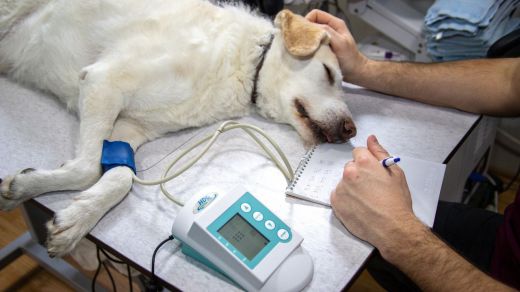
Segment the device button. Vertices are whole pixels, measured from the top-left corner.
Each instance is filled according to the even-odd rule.
[[[283,229],[279,229],[277,233],[278,237],[282,240],[287,240],[289,237],[289,232],[287,230]]]
[[[249,204],[245,203],[241,204],[241,210],[247,213],[251,211],[251,206]]]
[[[273,221],[269,220],[268,219],[265,223],[265,227],[269,230],[273,230],[275,227],[275,223]]]
[[[263,214],[260,212],[254,212],[253,214],[253,218],[257,221],[259,221],[263,220]]]

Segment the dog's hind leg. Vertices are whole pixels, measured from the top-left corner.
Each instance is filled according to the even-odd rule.
[[[71,251],[76,245],[97,223],[110,209],[121,201],[131,189],[133,173],[131,169],[127,167],[120,166],[111,169],[104,174],[99,181],[90,188],[80,193],[68,207],[56,213],[54,219],[47,223],[48,233],[47,248],[50,256],[61,256]],[[128,142],[135,151],[139,145],[145,142],[147,138],[141,128],[128,121],[118,120],[115,125],[114,131],[110,139],[113,140],[120,140]]]
[[[114,123],[123,106],[123,98],[121,93],[108,81],[110,78],[104,70],[94,67],[80,83],[79,113],[80,119],[80,140],[78,146],[76,158],[66,163],[57,170],[41,170],[27,169],[15,175],[6,177],[0,184],[0,210],[9,210],[26,200],[40,194],[53,191],[70,190],[82,190],[92,185],[101,175],[100,159],[102,148],[102,141],[110,137]]]

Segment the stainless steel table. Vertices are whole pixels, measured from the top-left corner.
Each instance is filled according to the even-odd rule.
[[[373,250],[372,246],[352,236],[333,215],[331,209],[284,196],[286,181],[274,165],[248,137],[237,131],[226,133],[199,163],[178,178],[167,184],[170,191],[186,199],[199,190],[211,186],[229,190],[240,183],[259,196],[263,196],[272,210],[304,237],[303,246],[313,258],[316,272],[307,290],[337,291],[347,286],[355,277]],[[460,202],[461,183],[493,142],[495,123],[493,119],[449,109],[435,107],[372,92],[345,83],[346,99],[357,123],[358,134],[351,142],[357,146],[365,146],[367,136],[374,133],[389,152],[447,164],[446,175],[441,198]],[[0,178],[25,167],[44,168],[55,168],[73,156],[78,127],[77,119],[52,97],[17,85],[0,77]],[[159,242],[167,237],[179,208],[162,196],[158,187],[148,187],[134,184],[130,194],[104,217],[90,233],[91,240],[122,258],[144,273],[149,274],[153,250]],[[179,252],[178,242],[174,241],[165,245],[156,256],[156,272],[167,288],[194,291],[208,290],[217,291],[239,290],[223,277]],[[137,169],[144,169],[152,165],[195,134],[200,137],[216,128],[216,124],[199,129],[190,129],[175,133],[143,145],[136,153]],[[305,151],[298,134],[289,126],[272,123],[254,114],[238,120],[260,126],[276,139],[288,156],[294,168]],[[75,193],[62,192],[40,196],[35,200],[37,205],[51,212],[67,207]],[[173,159],[174,155],[139,175],[145,178],[156,178],[160,176],[167,162]]]

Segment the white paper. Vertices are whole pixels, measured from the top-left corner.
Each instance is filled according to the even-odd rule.
[[[296,172],[296,176],[293,184],[289,186],[286,192],[289,195],[324,205],[330,206],[330,193],[334,189],[341,178],[345,163],[352,160],[352,151],[353,147],[349,144],[322,144],[309,151],[307,155],[303,158]],[[415,215],[425,224],[432,228],[445,170],[445,165],[438,163],[407,157],[396,155],[401,158],[399,165],[404,171],[408,184],[412,198],[412,205]]]

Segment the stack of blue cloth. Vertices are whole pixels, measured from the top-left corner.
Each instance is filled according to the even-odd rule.
[[[427,48],[428,52],[434,61],[445,61],[485,57],[490,46],[499,38],[520,27],[520,17],[516,17],[515,11],[519,6],[520,0],[456,0],[437,0],[429,9],[425,18],[425,27]]]

